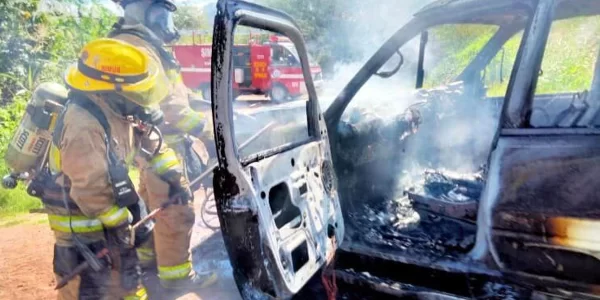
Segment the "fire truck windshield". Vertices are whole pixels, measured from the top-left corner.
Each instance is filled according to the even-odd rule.
[[[279,43],[279,44],[290,52],[298,62],[300,61],[298,52],[297,51],[295,47],[292,43]],[[316,64],[316,63],[312,56],[308,53],[307,53],[309,61],[309,63],[311,66]]]

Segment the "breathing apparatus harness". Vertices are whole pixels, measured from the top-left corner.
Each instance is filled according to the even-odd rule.
[[[59,146],[64,123],[64,115],[69,105],[76,105],[84,109],[100,123],[104,130],[104,139],[108,164],[108,179],[112,189],[116,205],[122,208],[126,206],[133,218],[132,223],[136,223],[148,214],[144,202],[140,199],[128,174],[128,170],[124,161],[118,158],[111,146],[112,137],[109,122],[100,107],[84,95],[74,92],[70,92],[68,101],[58,119],[52,138],[54,144]],[[68,195],[68,177],[64,177],[67,187],[56,184],[56,179],[64,173],[52,174],[46,165],[43,171],[31,181],[27,189],[30,195],[40,198],[43,203],[53,206],[64,206],[69,217],[69,227],[75,246],[94,271],[98,271],[106,266],[106,262],[102,262],[97,255],[92,252],[80,239],[72,226],[72,209],[78,209],[77,205]],[[137,120],[138,126],[148,133],[155,132],[159,137],[158,147],[153,151],[141,149],[144,155],[151,156],[157,154],[162,142],[162,135],[156,126]],[[139,246],[150,237],[154,224],[149,222],[135,232],[135,246]],[[57,200],[59,192],[63,201]]]

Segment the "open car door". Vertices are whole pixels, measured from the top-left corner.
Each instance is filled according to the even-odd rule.
[[[299,291],[320,269],[331,256],[343,238],[344,229],[326,127],[318,103],[303,39],[295,23],[288,15],[243,1],[220,0],[214,26],[212,66],[212,104],[215,138],[219,166],[214,172],[214,188],[220,224],[236,282],[243,299],[258,299],[267,297],[288,298]],[[233,102],[233,83],[242,79],[232,62],[235,31],[251,34],[260,40],[260,33],[265,31],[286,36],[291,39],[299,53],[307,96],[280,105],[264,100],[263,96],[250,95],[251,101],[240,100]]]

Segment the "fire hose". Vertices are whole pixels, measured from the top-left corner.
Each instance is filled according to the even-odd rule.
[[[173,198],[168,200],[159,207],[150,212],[149,214],[133,225],[130,231],[131,235],[130,242],[133,244],[135,240],[135,232],[140,226],[153,219],[162,211],[168,207],[176,203]],[[56,285],[55,290],[59,289],[67,285],[67,283],[89,267],[89,263],[85,261],[74,268],[72,272],[62,278]],[[266,131],[275,125],[274,120],[266,125],[264,127],[249,138],[239,146],[239,150],[246,148],[249,144],[255,140]],[[191,186],[202,180],[212,173],[219,164],[214,163],[189,184]],[[109,251],[105,248],[96,253],[96,259],[100,259],[108,255]]]

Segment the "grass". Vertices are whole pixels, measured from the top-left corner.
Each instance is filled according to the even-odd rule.
[[[0,215],[0,228],[8,227],[17,225],[30,224],[44,224],[48,222],[47,216],[44,214],[30,214],[17,213],[13,214],[6,214]]]
[[[600,16],[590,16],[558,21],[553,23],[541,67],[543,73],[538,79],[536,94],[545,94],[567,92],[579,92],[590,89],[593,76],[594,66],[600,44],[597,37],[600,33]],[[469,64],[495,31],[495,27],[487,25],[461,25],[446,25],[440,26],[430,32],[430,43],[440,48],[439,58],[429,76],[425,81],[425,87],[431,87],[448,82],[457,76],[463,68]],[[523,34],[519,32],[504,45],[504,64],[500,66],[502,57],[501,52],[494,58],[486,70],[486,76],[485,80],[488,87],[488,96],[504,96]],[[493,73],[498,74],[502,66],[503,77],[502,83]]]
[[[31,209],[41,208],[41,203],[39,199],[29,196],[26,192],[24,186],[20,186],[13,190],[1,190],[0,195],[0,217],[6,215],[10,215],[25,212],[27,212]]]

